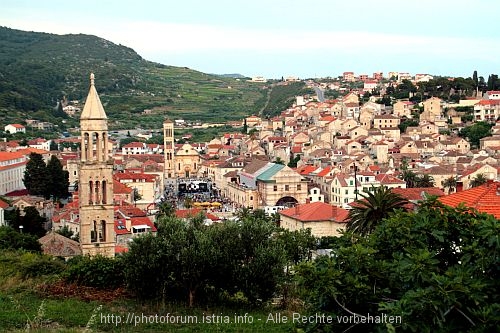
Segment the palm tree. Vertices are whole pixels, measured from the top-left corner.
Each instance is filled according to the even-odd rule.
[[[487,179],[484,174],[477,174],[474,179],[470,182],[470,187],[472,188],[477,187],[486,183],[487,181]]]
[[[457,181],[455,177],[451,176],[442,182],[443,187],[448,189],[448,193],[453,193],[456,188],[457,184]]]
[[[384,186],[380,186],[365,194],[360,194],[364,199],[357,200],[349,212],[348,216],[347,231],[351,231],[363,235],[367,235],[372,232],[379,223],[395,210],[403,207],[408,201]]]
[[[412,171],[404,168],[400,175],[400,179],[404,180],[406,182],[407,188],[415,188],[418,181],[418,177],[416,173]]]
[[[424,174],[417,177],[416,187],[420,187],[425,188],[434,187],[435,182],[434,181],[433,177],[428,174]]]

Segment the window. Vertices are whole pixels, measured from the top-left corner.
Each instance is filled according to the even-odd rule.
[[[285,185],[285,191],[289,191],[289,185]]]
[[[253,196],[250,196],[250,200],[253,200]]]
[[[317,190],[315,188],[313,191],[313,194],[317,194]]]
[[[346,188],[345,193],[346,196],[347,194],[348,196],[349,192]]]
[[[277,185],[274,185],[273,187],[273,191],[277,191],[278,188]]]
[[[301,190],[301,184],[297,184],[297,190]]]

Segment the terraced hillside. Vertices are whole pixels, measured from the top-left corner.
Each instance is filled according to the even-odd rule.
[[[165,115],[177,118],[214,122],[240,119],[247,115],[260,112],[268,99],[268,93],[272,88],[270,84],[248,82],[246,79],[205,74],[188,68],[168,66],[145,60],[133,50],[98,37],[80,34],[76,35],[63,35],[29,32],[0,27],[0,116],[7,122],[29,118],[56,121],[61,115],[54,112],[58,101],[65,97],[69,100],[84,100],[88,91],[89,73],[94,71],[96,78],[96,84],[102,101],[111,120],[111,126],[115,128],[129,128],[134,126],[157,127]],[[142,115],[145,109],[153,110],[152,114]]]

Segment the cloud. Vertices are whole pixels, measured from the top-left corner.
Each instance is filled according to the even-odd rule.
[[[85,21],[59,22],[38,19],[35,24],[32,20],[25,21],[15,20],[4,20],[4,24],[14,28],[41,31],[61,34],[68,33],[81,33],[92,34],[133,48],[140,53],[154,54],[165,53],[169,54],[210,51],[255,51],[277,53],[308,53],[312,52],[354,54],[361,52],[395,54],[434,54],[438,56],[472,56],[493,59],[489,54],[499,53],[500,48],[499,43],[489,39],[426,36],[393,34],[365,31],[349,31],[327,30],[307,31],[299,29],[293,30],[282,30],[242,29],[212,25],[167,23],[144,21],[116,21],[111,24]]]

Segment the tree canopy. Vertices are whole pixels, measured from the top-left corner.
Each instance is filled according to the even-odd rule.
[[[484,122],[478,122],[470,126],[463,128],[459,133],[460,136],[469,139],[471,146],[478,147],[480,143],[480,139],[485,137],[490,136],[491,128],[494,125]]]
[[[50,180],[47,185],[48,185],[47,192],[55,198],[65,198],[69,195],[68,191],[69,185],[69,175],[68,171],[63,170],[63,166],[59,160],[56,156],[52,155],[50,159],[47,164],[47,173]]]
[[[278,228],[274,222],[261,211],[242,211],[238,222],[232,221],[205,226],[203,215],[194,216],[186,220],[180,220],[171,215],[167,206],[165,211],[158,215],[158,236],[147,235],[137,238],[131,244],[129,252],[124,256],[125,264],[125,277],[130,290],[143,299],[184,300],[190,305],[212,303],[241,294],[243,299],[250,304],[265,302],[278,293],[281,283],[286,282],[285,267],[289,264],[309,257],[310,250],[315,243],[312,236],[299,232],[286,232]]]
[[[57,157],[53,155],[46,165],[41,154],[31,153],[27,163],[23,181],[26,188],[31,195],[40,195],[50,199],[51,195],[55,199],[65,198],[68,196],[69,178],[69,173],[63,169],[62,165]]]
[[[46,197],[48,193],[49,177],[45,162],[44,161],[42,155],[35,153],[31,153],[25,169],[23,182],[26,188],[31,195],[40,195]]]
[[[353,317],[357,315],[358,321],[347,323],[335,321],[327,325],[316,322],[300,325],[308,332],[384,332],[388,331],[409,332],[490,332],[497,330],[500,317],[500,296],[498,292],[500,285],[500,222],[492,216],[476,212],[465,207],[453,208],[443,206],[431,200],[421,205],[417,212],[397,212],[378,225],[368,237],[361,237],[348,232],[332,244],[332,255],[319,257],[314,262],[299,264],[298,274],[305,301],[310,304],[310,313],[324,313],[336,317],[345,315]],[[362,319],[384,314],[400,320],[397,322],[361,323]]]

